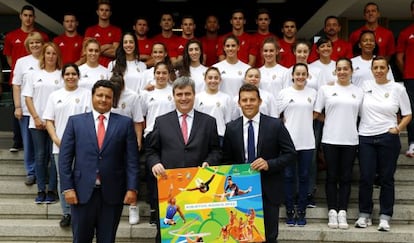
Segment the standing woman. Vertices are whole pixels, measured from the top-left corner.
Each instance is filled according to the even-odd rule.
[[[62,68],[62,77],[64,81],[64,87],[52,92],[47,101],[45,110],[43,114],[43,118],[46,122],[46,128],[53,143],[53,151],[52,151],[57,170],[58,172],[58,165],[59,149],[61,141],[69,116],[91,111],[91,91],[84,88],[78,87],[80,74],[77,64],[69,63]],[[59,174],[57,174],[57,186],[59,199],[63,215],[60,222],[60,227],[68,227],[71,222],[71,216],[70,207],[66,202],[63,193],[60,188],[60,181]]]
[[[331,84],[338,80],[335,74],[336,66],[336,64],[334,60],[332,60],[331,56],[333,52],[333,48],[332,41],[329,39],[325,38],[321,38],[317,41],[316,46],[316,51],[318,54],[319,58],[313,62],[308,65],[311,69],[315,68],[316,69],[320,69],[321,71],[320,78],[322,78],[323,79],[322,84],[330,83]]]
[[[176,79],[176,75],[175,70],[171,61],[167,48],[165,44],[161,42],[155,42],[152,47],[151,56],[152,57],[154,61],[154,65],[160,62],[164,62],[168,67],[169,77],[168,83],[170,84]],[[144,79],[143,85],[140,90],[145,90],[150,91],[154,90],[155,84],[156,83],[154,67],[151,67],[144,72],[144,74],[143,81]]]
[[[339,58],[336,63],[336,69],[337,81],[332,85],[325,85],[320,87],[315,105],[315,111],[321,118],[323,112],[324,118],[323,134],[321,142],[327,167],[327,171],[325,189],[329,213],[328,214],[329,221],[327,226],[330,228],[348,229],[347,214],[348,204],[351,190],[352,172],[354,162],[357,154],[358,140],[357,122],[359,110],[362,102],[363,96],[362,90],[351,83],[351,79],[353,71],[352,62],[347,58]]]
[[[139,95],[134,91],[126,87],[123,77],[120,73],[113,73],[110,79],[120,90],[119,97],[115,100],[117,100],[117,107],[112,108],[112,112],[120,114],[126,116],[130,117],[134,123],[134,127],[137,139],[137,145],[138,143],[137,151],[141,150],[142,146],[142,137],[144,118],[143,120],[142,108]],[[129,222],[131,225],[138,224],[140,219],[139,214],[139,208],[136,201],[129,205]]]
[[[359,163],[360,169],[359,192],[359,217],[355,224],[356,228],[365,228],[372,224],[371,218],[373,210],[373,188],[376,172],[379,176],[380,188],[380,195],[379,199],[380,207],[380,220],[378,228],[379,231],[390,231],[390,226],[389,222],[393,215],[393,211],[395,196],[394,174],[396,170],[397,160],[400,153],[401,146],[399,134],[401,130],[405,129],[412,117],[412,112],[408,95],[404,86],[387,78],[387,74],[389,71],[389,63],[385,57],[379,56],[373,58],[371,69],[375,79],[365,81],[362,86],[364,97],[360,113],[361,119],[359,125]],[[398,119],[397,115],[400,110],[401,116],[401,120]]]
[[[101,50],[101,46],[97,40],[93,38],[88,38],[84,41],[83,50],[86,59],[85,63],[79,66],[81,76],[79,82],[79,86],[87,89],[91,90],[96,81],[104,79],[109,79],[110,73],[108,69],[100,64],[99,63],[99,59]]]
[[[220,72],[217,67],[209,67],[205,73],[205,90],[196,94],[194,108],[199,111],[203,112],[212,116],[216,119],[218,133],[220,141],[220,146],[222,146],[226,123],[231,122],[231,115],[235,109],[234,104],[232,100],[229,95],[223,92],[219,89],[221,81],[221,77]]]
[[[307,87],[308,73],[308,66],[304,63],[296,63],[292,68],[293,83],[291,87],[287,87],[280,92],[277,100],[279,113],[283,113],[285,125],[291,136],[298,155],[297,165],[296,163],[285,168],[285,190],[285,204],[287,216],[286,223],[289,226],[303,226],[307,224],[306,220],[307,196],[309,184],[309,170],[315,149],[315,140],[313,126],[313,122],[314,116],[313,111],[317,93],[315,89]],[[295,178],[298,174],[298,205],[295,213],[294,200],[296,192]]]
[[[195,39],[187,40],[183,53],[183,57],[182,64],[179,70],[179,76],[186,76],[190,77],[195,83],[195,90],[196,94],[204,90],[205,78],[205,74],[207,67],[203,65],[203,50],[202,45],[200,41]]]
[[[29,186],[34,184],[36,180],[35,173],[35,163],[32,137],[28,126],[29,126],[30,115],[25,102],[25,98],[22,94],[22,91],[27,84],[27,80],[31,73],[40,69],[39,64],[39,59],[41,54],[43,42],[44,43],[42,35],[38,32],[30,32],[25,40],[25,44],[26,50],[31,54],[17,59],[13,72],[13,77],[12,81],[13,89],[13,97],[15,109],[14,114],[20,125],[20,130],[22,135],[22,139],[24,150],[24,162],[26,174],[25,184]]]
[[[40,70],[36,71],[31,74],[23,91],[23,95],[31,117],[29,123],[29,127],[33,140],[36,168],[35,166],[38,193],[34,203],[55,203],[57,194],[57,173],[55,163],[52,154],[52,142],[46,128],[46,121],[42,119],[49,95],[54,91],[62,87],[62,80],[61,76],[62,60],[60,50],[58,46],[52,42],[48,42],[43,45],[41,55],[39,60]],[[46,192],[46,184],[48,184],[48,189]]]
[[[225,55],[225,59],[213,65],[213,66],[218,68],[220,70],[222,81],[221,86],[221,90],[226,93],[228,93],[232,99],[238,95],[239,89],[243,83],[244,75],[247,69],[251,66],[243,62],[238,59],[238,53],[240,48],[240,44],[238,38],[234,35],[231,34],[224,38],[223,45]]]
[[[264,60],[264,65],[259,68],[261,75],[260,88],[267,91],[272,93],[274,97],[278,97],[279,92],[284,88],[283,78],[288,69],[280,64],[278,62],[280,50],[280,47],[277,41],[273,36],[264,40],[261,51],[262,52],[262,56]]]
[[[136,35],[130,32],[125,32],[122,36],[120,43],[116,50],[115,60],[111,61],[108,65],[108,69],[112,74],[117,73],[123,75],[124,82],[126,87],[134,92],[139,93],[141,88],[143,85],[143,74],[147,67],[145,63],[139,60],[138,41]]]

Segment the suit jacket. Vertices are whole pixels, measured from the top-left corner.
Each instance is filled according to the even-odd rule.
[[[261,181],[263,196],[270,200],[271,203],[279,204],[283,202],[283,186],[284,168],[291,163],[295,163],[296,159],[296,151],[294,145],[290,136],[282,121],[280,119],[271,117],[266,115],[260,114],[259,130],[257,145],[257,158],[261,157],[267,161],[269,166],[269,171],[261,171]],[[243,132],[243,117],[239,117],[239,118],[227,124],[223,144],[223,164],[242,164],[246,162],[245,155]]]
[[[146,150],[147,158],[147,163],[150,169],[156,164],[161,162],[166,169],[188,167],[194,167],[201,166],[202,162],[206,161],[211,165],[216,165],[220,162],[221,156],[216,121],[212,116],[199,112],[195,110],[192,126],[187,144],[184,143],[177,112],[173,111],[156,118],[153,131],[147,137],[149,140]]]
[[[103,198],[108,204],[122,204],[127,189],[138,190],[139,163],[137,141],[132,119],[128,117],[113,113],[110,114],[103,144],[100,151],[98,145],[95,124],[92,112],[71,116],[69,119],[62,138],[61,143],[59,157],[59,170],[61,187],[62,191],[70,189],[75,189],[80,204],[88,203],[95,186],[97,171],[99,171]]]

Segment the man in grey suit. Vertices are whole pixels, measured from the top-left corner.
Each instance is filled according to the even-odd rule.
[[[66,202],[71,205],[73,243],[85,243],[92,242],[96,233],[96,242],[103,243],[115,242],[116,233],[124,204],[130,204],[136,202],[138,186],[139,165],[137,140],[132,119],[110,112],[113,104],[114,92],[114,86],[110,80],[98,80],[92,88],[92,112],[71,116],[68,121],[61,143],[59,157],[59,171],[61,182],[61,188],[64,193]]]
[[[238,103],[244,115],[226,125],[223,146],[223,164],[234,164],[251,163],[251,169],[261,171],[261,181],[263,198],[264,216],[265,231],[267,243],[276,243],[278,234],[279,207],[283,200],[283,172],[285,167],[291,163],[295,163],[296,157],[296,150],[289,134],[283,123],[280,119],[264,115],[258,112],[261,102],[260,94],[258,88],[251,84],[243,84],[239,91],[239,98]],[[252,146],[249,146],[249,124],[252,124]],[[249,147],[253,147],[251,153]]]
[[[220,162],[221,156],[216,121],[213,117],[204,113],[194,110],[195,92],[195,88],[194,81],[187,77],[183,76],[175,80],[173,84],[173,94],[176,110],[160,116],[156,118],[153,131],[147,135],[148,143],[146,150],[147,164],[155,177],[164,175],[166,169],[189,167],[216,165]],[[159,227],[159,220],[157,220],[158,231],[156,242],[160,242]],[[158,196],[157,191],[153,195]]]

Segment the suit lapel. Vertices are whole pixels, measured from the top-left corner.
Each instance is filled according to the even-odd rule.
[[[85,125],[87,129],[86,129],[89,134],[90,134],[89,137],[93,138],[91,139],[94,145],[94,146],[99,153],[99,151],[97,137],[96,127],[95,126],[95,121],[92,112],[88,113],[86,118],[85,121]]]
[[[198,130],[196,129],[200,126],[200,122],[201,122],[198,115],[196,111],[194,111],[194,114],[192,126],[191,131],[190,129],[189,133],[190,131],[189,136],[188,142],[189,144],[195,135],[193,134]]]
[[[260,119],[258,133],[257,150],[256,156],[259,158],[261,154],[261,150],[263,143],[263,137],[261,132],[262,130],[265,131],[264,124],[265,123],[263,115],[260,115]]]
[[[180,140],[184,145],[184,140],[183,135],[181,129],[180,122],[180,118],[179,120],[177,111],[175,111],[170,113],[171,119],[171,121],[175,121],[171,123],[174,129],[177,133],[177,135],[180,139]],[[170,120],[169,118],[168,120]]]
[[[245,163],[246,160],[245,155],[245,149],[244,138],[243,133],[244,135],[243,124],[243,116],[242,118],[241,116],[236,124],[235,130],[236,128],[236,133],[234,134],[236,137],[236,142],[237,140],[239,144],[241,144],[241,163]]]

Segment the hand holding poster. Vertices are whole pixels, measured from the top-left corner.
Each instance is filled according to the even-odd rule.
[[[160,220],[160,229],[162,242],[242,242],[260,242],[265,241],[261,184],[260,173],[250,169],[249,163],[239,165],[227,165],[203,168],[197,167],[173,169],[166,170],[166,176],[158,178],[158,189]]]

